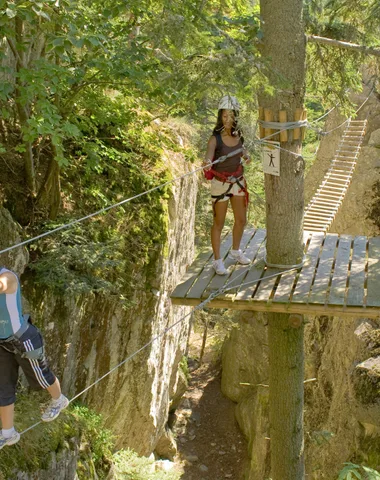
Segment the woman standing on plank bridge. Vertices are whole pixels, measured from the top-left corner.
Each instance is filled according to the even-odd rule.
[[[217,123],[208,142],[206,156],[204,163],[208,168],[205,169],[205,177],[211,181],[211,194],[214,216],[211,232],[211,242],[214,255],[213,267],[217,275],[224,275],[228,273],[220,254],[221,234],[225,221],[229,199],[230,200],[234,216],[233,241],[230,257],[243,265],[249,264],[250,260],[240,251],[240,244],[246,222],[248,201],[248,193],[245,179],[243,175],[244,171],[241,158],[245,158],[247,164],[250,160],[243,146],[243,138],[240,131],[237,127],[237,120],[240,106],[236,98],[227,94],[219,101]],[[211,164],[219,159],[220,162]]]

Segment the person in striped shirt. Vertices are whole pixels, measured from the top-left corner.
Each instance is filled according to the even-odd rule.
[[[44,353],[43,339],[40,332],[30,321],[29,316],[22,314],[20,285],[17,275],[4,267],[0,267],[0,399],[0,414],[2,425],[2,429],[0,433],[0,449],[17,443],[21,435],[14,429],[14,405],[16,397],[16,387],[18,379],[19,367],[21,367],[32,389],[46,389],[52,397],[49,405],[42,415],[42,420],[46,422],[54,420],[69,403],[68,399],[62,394],[59,381],[50,369]]]

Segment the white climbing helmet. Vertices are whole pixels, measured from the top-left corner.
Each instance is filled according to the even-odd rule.
[[[226,109],[238,111],[240,110],[240,106],[238,101],[236,97],[234,96],[229,95],[225,95],[220,99],[218,107],[218,110],[222,109]]]

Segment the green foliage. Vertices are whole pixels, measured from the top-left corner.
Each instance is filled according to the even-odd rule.
[[[340,109],[348,115],[354,112],[347,95],[348,91],[359,91],[361,87],[361,72],[363,64],[371,67],[376,75],[378,71],[378,62],[357,52],[350,51],[339,48],[310,43],[307,49],[307,62],[308,66],[307,75],[308,90],[319,96],[326,107],[340,104]],[[380,25],[380,17],[373,14],[378,8],[378,2],[374,1],[358,2],[347,0],[343,2],[335,0],[309,0],[304,3],[304,14],[307,33],[343,41],[376,47],[378,43],[378,29]]]
[[[167,254],[162,248],[166,241],[168,231],[167,200],[171,194],[171,184],[139,197],[140,193],[171,180],[164,158],[166,150],[181,150],[172,129],[162,124],[159,130],[151,127],[150,116],[132,112],[127,102],[118,95],[113,101],[98,95],[96,104],[94,98],[91,110],[87,102],[87,110],[76,119],[77,128],[81,129],[82,143],[67,145],[71,167],[63,173],[62,185],[67,212],[75,210],[75,219],[122,202],[126,199],[138,195],[135,199],[79,224],[50,236],[31,246],[33,260],[29,266],[36,274],[35,283],[49,288],[78,294],[92,292],[105,293],[122,296],[124,304],[136,288],[142,288],[137,272],[141,276],[146,268],[155,267],[158,256]],[[35,233],[61,227],[72,220],[72,214],[65,213],[54,222],[44,222]]]
[[[352,480],[356,479],[361,480],[380,480],[380,474],[379,472],[368,467],[351,463],[344,463],[345,467],[339,472],[339,476],[337,480]]]
[[[101,417],[84,406],[74,406],[64,411],[55,422],[39,425],[25,433],[18,444],[11,448],[6,448],[0,452],[0,472],[9,480],[15,478],[17,471],[30,472],[47,469],[51,462],[51,454],[54,452],[58,461],[62,453],[68,450],[74,451],[74,443],[79,442],[82,446],[87,445],[87,449],[81,447],[79,462],[90,462],[101,477],[109,468],[109,460],[112,456],[113,440],[111,433],[104,428]],[[40,406],[42,401],[47,402],[46,392],[30,393],[20,392],[16,404],[16,413],[15,420],[16,428],[21,431],[39,421],[40,417]],[[89,477],[79,475],[81,480]]]
[[[114,448],[114,438],[111,431],[105,428],[102,416],[96,413],[85,406],[79,404],[74,405],[71,412],[77,420],[81,430],[82,436],[82,441],[86,442],[91,453],[91,457],[97,471],[102,470],[107,467],[112,456],[112,452]]]
[[[188,365],[188,360],[186,356],[183,356],[181,360],[178,365],[178,368],[181,369],[185,376],[188,381],[191,377],[191,376]]]
[[[114,452],[114,437],[110,431],[105,428],[103,417],[82,404],[72,405],[53,422],[41,424],[25,433],[21,438],[20,442],[11,448],[4,448],[0,454],[0,477],[9,480],[13,480],[19,472],[33,473],[39,470],[47,470],[51,465],[53,452],[57,461],[61,459],[64,452],[75,451],[76,445],[80,445],[77,472],[79,480],[86,480],[90,478],[106,479],[110,468],[113,463],[117,480],[179,480],[179,474],[173,471],[168,473],[162,471],[152,472],[153,462],[144,457],[140,458],[137,454],[130,450]],[[17,400],[15,422],[17,430],[21,431],[39,421],[41,401],[47,401],[46,392],[29,393],[20,392]]]

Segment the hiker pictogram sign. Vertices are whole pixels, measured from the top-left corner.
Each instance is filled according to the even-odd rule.
[[[273,175],[280,176],[280,150],[275,146],[280,146],[280,142],[267,142],[271,144],[263,146],[262,151],[262,155],[263,169],[264,173]]]

